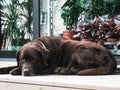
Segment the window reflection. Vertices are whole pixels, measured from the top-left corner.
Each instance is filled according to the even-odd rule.
[[[32,21],[33,12],[32,1],[34,0],[2,0],[4,1],[0,1],[1,9],[1,33],[0,37],[1,37],[0,41],[2,42],[1,46],[1,50],[15,50],[15,51],[25,43],[31,40],[32,40],[33,36],[33,19]],[[3,40],[2,38],[3,36]]]

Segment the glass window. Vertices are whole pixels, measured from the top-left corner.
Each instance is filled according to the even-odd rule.
[[[1,7],[1,40],[0,40],[2,44],[1,45],[1,50],[10,50],[15,51],[19,49],[17,48],[19,48],[25,43],[31,40],[32,40],[33,36],[33,24],[32,26],[33,22],[32,17],[33,13],[32,8],[33,10],[32,5],[32,0],[2,0],[4,1],[0,1]]]
[[[55,35],[53,36],[57,36],[61,34],[64,29],[65,31],[65,27],[63,25],[63,21],[62,21],[60,13],[61,13],[61,7],[64,3],[66,0],[40,0],[40,36],[44,36],[45,35],[50,36]]]

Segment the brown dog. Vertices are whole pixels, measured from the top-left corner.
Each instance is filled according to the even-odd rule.
[[[42,37],[38,39],[30,42],[21,47],[17,53],[17,61],[18,65],[14,67],[5,68],[1,68],[0,71],[2,73],[10,73],[14,75],[21,75],[21,74],[25,76],[37,75],[46,74],[54,74],[73,75],[98,75],[113,74],[115,71],[117,67],[117,65],[116,61],[110,51],[104,47],[95,43],[89,42],[83,42],[70,40],[66,40],[58,37]]]

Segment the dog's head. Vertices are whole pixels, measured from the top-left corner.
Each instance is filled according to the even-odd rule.
[[[17,53],[17,59],[18,65],[21,69],[21,74],[24,76],[28,76],[40,74],[42,73],[44,69],[47,65],[47,57],[49,52],[47,48],[46,50],[45,46],[44,48],[43,45],[36,42],[31,42],[33,43],[28,43],[21,47]]]

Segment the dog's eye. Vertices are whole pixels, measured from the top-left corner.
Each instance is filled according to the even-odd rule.
[[[32,60],[32,63],[35,63],[35,60]]]
[[[37,60],[37,59],[32,59],[32,63],[40,62]]]
[[[24,63],[25,61],[25,59],[22,59],[21,62]]]

